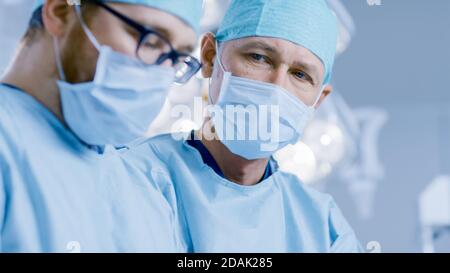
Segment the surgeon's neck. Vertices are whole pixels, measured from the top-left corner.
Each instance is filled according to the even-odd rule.
[[[57,78],[57,72],[54,55],[52,50],[53,46],[47,39],[41,39],[29,45],[22,42],[12,63],[5,75],[0,80],[0,82],[15,86],[27,93],[34,98],[48,109],[63,123],[63,119],[58,89],[56,82]]]
[[[264,174],[269,160],[267,159],[248,160],[232,153],[219,141],[212,129],[211,123],[208,119],[203,125],[200,131],[197,132],[197,137],[199,137],[214,159],[225,177],[227,179],[241,185],[248,186],[255,185],[260,181]]]

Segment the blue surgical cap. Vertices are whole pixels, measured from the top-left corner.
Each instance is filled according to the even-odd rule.
[[[219,42],[224,42],[236,39],[254,36],[280,38],[297,44],[306,48],[316,55],[323,62],[325,69],[324,85],[330,83],[336,48],[338,31],[337,20],[333,12],[329,8],[324,0],[233,0],[230,5],[221,24],[217,33],[216,37]]]
[[[167,12],[176,16],[182,20],[195,30],[194,31],[198,34],[200,29],[200,21],[203,14],[203,0],[104,0],[104,2],[112,2],[142,5],[157,9],[163,11]],[[36,9],[41,6],[42,6],[45,0],[36,0],[35,2],[34,9]]]

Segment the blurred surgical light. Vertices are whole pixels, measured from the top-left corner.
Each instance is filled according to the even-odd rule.
[[[205,13],[204,11],[205,17],[204,15],[201,21],[201,28],[203,32],[213,31],[213,32],[217,29],[218,29],[220,23],[230,2],[230,0],[207,0],[203,3],[205,3]]]
[[[345,156],[346,148],[346,144],[344,134],[338,124],[327,120],[316,119],[309,124],[301,141],[294,145],[289,145],[276,153],[275,158],[279,165],[281,170],[296,175],[304,182],[308,184],[312,184],[317,182],[329,175],[332,171],[335,165]]]
[[[309,146],[302,142],[299,142],[293,145],[289,145],[283,149],[275,153],[274,157],[282,171],[296,175],[300,179],[306,184],[314,182],[314,177],[316,173],[317,167],[315,155]]]
[[[317,155],[317,160],[321,162],[325,162],[330,164],[334,164],[341,160],[344,155],[345,151],[345,141],[344,136],[342,130],[337,123],[329,121],[316,119],[312,121],[306,129],[305,134],[303,138],[304,143],[310,147],[313,152]]]
[[[328,4],[335,14],[338,20],[338,32],[337,51],[337,55],[342,54],[348,47],[354,34],[355,30],[355,25],[353,20],[351,16],[343,4],[340,0],[327,0]]]

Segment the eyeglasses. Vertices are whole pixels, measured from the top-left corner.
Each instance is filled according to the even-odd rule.
[[[172,66],[175,70],[175,83],[180,84],[184,84],[196,74],[200,69],[202,65],[196,58],[188,54],[180,52],[174,49],[171,43],[162,35],[156,31],[149,28],[137,22],[113,9],[100,0],[90,0],[88,1],[103,8],[115,16],[134,29],[140,34],[136,50],[136,57],[144,63],[151,65],[153,64],[160,65],[167,60],[172,61]]]

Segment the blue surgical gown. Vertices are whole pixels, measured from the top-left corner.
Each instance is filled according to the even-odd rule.
[[[148,173],[150,169],[160,174],[157,178],[165,180],[158,182],[167,184],[167,179],[172,183],[176,196],[176,203],[177,218],[183,231],[183,244],[187,251],[194,252],[362,252],[362,249],[352,229],[330,195],[319,192],[304,185],[296,176],[280,171],[274,160],[270,162],[273,172],[268,178],[253,186],[243,186],[225,179],[204,162],[199,151],[188,143],[189,133],[187,134],[162,135],[139,143],[123,154],[124,160],[144,173]]]
[[[165,198],[164,186],[149,182],[148,176],[156,176],[150,181],[159,181],[157,173],[146,173],[136,172],[122,160],[119,151],[108,146],[102,154],[84,145],[45,108],[30,96],[21,91],[4,85],[0,86],[0,252],[177,252],[181,250],[177,233],[175,217],[170,200]]]

